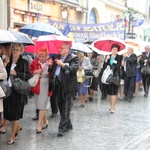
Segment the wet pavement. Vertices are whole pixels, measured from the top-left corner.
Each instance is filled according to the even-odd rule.
[[[36,134],[36,125],[37,121],[32,121],[32,118],[35,114],[35,110],[34,99],[29,99],[29,103],[25,108],[24,114],[24,118],[20,122],[22,126],[23,130],[19,132],[19,134],[16,138],[14,145],[7,145],[6,143],[9,137],[10,133],[10,123],[8,127],[6,134],[0,134],[0,150],[150,150],[150,96],[146,98],[143,95],[143,91],[140,91],[137,97],[131,102],[122,101],[118,100],[116,105],[116,109],[114,114],[109,113],[109,100],[100,100],[100,92],[95,93],[94,102],[87,102],[85,107],[81,109],[79,99],[74,100],[74,105],[71,112],[71,117],[74,129],[70,131],[65,133],[64,137],[57,137],[58,127],[60,117],[58,113],[57,118],[50,118],[51,110],[48,111],[48,117],[49,125],[47,129],[43,130],[41,134]]]

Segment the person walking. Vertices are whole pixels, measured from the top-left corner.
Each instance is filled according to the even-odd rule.
[[[71,47],[69,43],[67,42],[63,42],[61,45],[59,50],[60,54],[55,57],[53,66],[51,70],[51,77],[55,77],[55,82],[57,82],[57,91],[54,93],[57,99],[59,109],[60,113],[60,121],[58,129],[58,137],[63,136],[66,131],[73,129],[73,126],[71,122],[70,115],[71,108],[73,105],[73,100],[74,92],[77,91],[77,80],[76,73],[79,65],[77,56],[71,53],[70,51]],[[52,87],[51,83],[50,86]]]
[[[80,99],[81,103],[81,105],[79,106],[84,107],[85,107],[85,103],[87,99],[88,92],[89,78],[85,78],[85,81],[82,83],[78,83],[78,95]],[[82,52],[78,52],[77,54],[79,61],[79,66],[78,70],[80,71],[85,70],[91,70],[93,67],[89,58],[85,56],[84,55]]]
[[[113,44],[111,47],[112,53],[111,55],[107,55],[103,65],[104,69],[108,66],[110,66],[111,69],[112,67],[113,72],[113,76],[116,77],[118,76],[119,78],[120,69],[122,61],[122,56],[117,54],[117,53],[120,49],[120,46],[117,44]],[[110,113],[114,113],[115,111],[115,106],[117,98],[118,91],[119,87],[119,85],[115,85],[114,83],[110,83],[109,85],[106,85],[107,87],[106,86],[107,90],[107,95],[109,96],[110,104]]]
[[[52,94],[52,92],[49,92],[49,82],[50,72],[48,71],[49,69],[52,65],[52,59],[49,59],[49,54],[47,48],[43,47],[42,47],[38,50],[37,54],[37,58],[32,61],[30,65],[30,71],[32,75],[39,74],[40,74],[40,77],[36,86],[31,88],[31,90],[34,94],[35,98],[36,107],[39,111],[39,115],[38,122],[36,129],[36,133],[41,133],[42,129],[44,129],[48,127],[48,122],[47,117],[46,110],[49,109],[50,103],[50,97]]]
[[[145,48],[145,52],[142,53],[141,64],[141,68],[145,66],[143,65],[148,65],[150,68],[150,45],[146,45]],[[150,75],[148,74],[142,74],[142,79],[144,90],[144,96],[147,97],[149,92],[150,80]]]
[[[24,50],[24,49],[23,45],[19,43],[14,43],[16,44],[12,44],[12,49],[11,47],[12,52],[12,56],[10,57],[10,61],[6,64],[5,64],[8,76],[8,81],[9,85],[11,88],[12,92],[10,96],[3,100],[4,108],[4,122],[5,130],[4,130],[0,132],[6,133],[6,126],[8,121],[12,122],[11,123],[11,134],[7,143],[9,145],[10,145],[14,144],[15,140],[15,138],[18,134],[19,131],[23,129],[22,128],[19,122],[19,119],[24,117],[23,116],[24,107],[27,103],[27,95],[17,93],[17,92],[12,85],[11,78],[10,80],[10,75],[13,75],[17,77],[23,79],[21,80],[27,81],[31,76],[29,68],[29,64],[28,61],[24,60],[21,56]]]
[[[5,67],[1,58],[0,56],[0,80],[4,80],[7,79],[7,73]],[[3,125],[3,97],[0,97],[0,129]],[[0,95],[2,94],[1,92]],[[1,87],[0,86],[0,88],[1,88]],[[4,92],[3,91],[3,93],[4,93]]]
[[[136,75],[137,59],[136,53],[135,55],[133,52],[133,48],[130,46],[127,47],[127,52],[123,54],[124,72],[125,70],[124,81],[124,93],[125,97],[124,100],[127,101],[131,102],[132,100],[135,89]]]

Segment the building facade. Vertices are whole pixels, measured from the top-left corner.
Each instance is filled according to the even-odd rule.
[[[86,0],[82,0],[81,3],[82,1],[81,5],[79,2],[81,2],[78,0],[54,0],[56,1],[48,0],[3,0],[1,1],[0,2],[0,10],[2,15],[3,13],[1,20],[2,18],[3,23],[1,23],[1,29],[8,29],[13,30],[11,29],[16,29],[16,30],[22,26],[29,23],[39,22],[43,22],[47,23],[50,20],[54,20],[62,22],[66,22],[84,24],[86,23],[87,12],[88,12],[87,6],[87,2]]]

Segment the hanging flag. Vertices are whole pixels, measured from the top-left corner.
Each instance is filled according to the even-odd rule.
[[[70,27],[69,24],[67,24],[64,30],[63,35],[68,37],[73,43],[74,41],[73,33],[70,31]]]
[[[41,16],[42,18],[42,14],[40,13],[39,13],[37,15],[37,20],[39,23]]]

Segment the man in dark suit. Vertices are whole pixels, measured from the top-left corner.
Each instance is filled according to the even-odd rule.
[[[70,112],[71,108],[73,105],[73,100],[74,92],[77,91],[77,78],[76,73],[79,66],[79,64],[77,56],[71,53],[70,50],[71,46],[67,42],[63,42],[60,48],[60,55],[55,56],[54,60],[54,64],[51,70],[51,77],[54,77],[55,75],[55,79],[58,80],[57,83],[57,89],[58,90],[54,91],[56,101],[57,100],[61,118],[60,120],[59,127],[58,137],[63,136],[65,131],[66,133],[68,130],[72,130],[73,128],[70,117]]]
[[[123,59],[125,75],[124,80],[124,88],[125,100],[130,102],[132,100],[134,91],[135,91],[135,87],[136,73],[137,57],[133,52],[133,48],[129,46],[128,45],[127,53],[123,54],[124,59],[123,57]]]
[[[145,52],[142,53],[141,68],[145,65],[149,65],[150,67],[150,45],[146,45],[145,48]],[[150,75],[148,74],[142,74],[142,80],[145,94],[144,95],[146,98],[148,95],[150,83]]]

